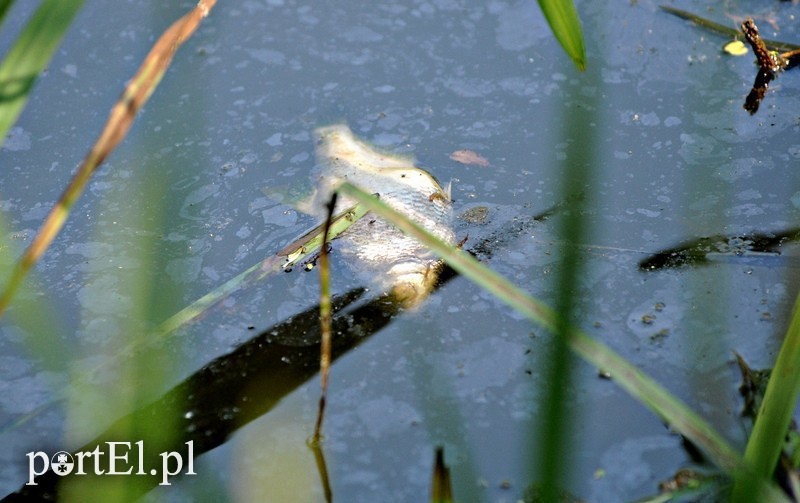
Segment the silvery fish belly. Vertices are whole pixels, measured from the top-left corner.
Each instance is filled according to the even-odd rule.
[[[444,190],[431,174],[415,166],[412,158],[380,152],[355,138],[350,129],[340,124],[317,129],[318,144],[317,151],[319,170],[317,177],[317,192],[311,204],[319,216],[334,190],[344,179],[368,192],[379,194],[380,199],[399,212],[407,216],[447,243],[454,244],[455,236],[452,226],[452,211],[449,190]],[[337,248],[345,254],[350,267],[361,276],[378,281],[381,288],[394,291],[404,302],[413,304],[425,297],[432,287],[441,268],[441,264],[427,248],[385,221],[368,214],[339,237]],[[339,199],[337,212],[353,205],[355,201]]]

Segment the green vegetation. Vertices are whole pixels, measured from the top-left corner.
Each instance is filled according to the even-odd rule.
[[[584,70],[586,63],[585,49],[579,17],[572,0],[538,0],[539,5],[547,20],[555,36],[579,70]]]
[[[580,274],[579,263],[571,246],[588,233],[578,211],[564,222],[565,243],[555,310],[534,298],[463,251],[439,241],[418,226],[357,187],[345,184],[340,191],[360,202],[345,216],[334,219],[330,237],[338,235],[369,210],[388,220],[426,244],[458,272],[559,338],[553,350],[554,369],[545,406],[550,414],[549,424],[543,427],[546,446],[541,459],[552,460],[552,465],[545,464],[543,494],[552,496],[558,491],[556,478],[567,462],[557,454],[568,424],[568,411],[564,409],[562,392],[570,380],[570,361],[567,349],[611,375],[616,383],[703,451],[713,463],[736,481],[733,497],[740,500],[781,501],[787,499],[771,480],[800,391],[800,299],[796,307],[745,454],[740,454],[713,427],[654,380],[606,346],[577,329],[571,296]],[[61,341],[45,339],[56,332],[46,318],[34,313],[48,310],[46,305],[32,301],[30,295],[16,295],[30,270],[68,219],[70,209],[97,168],[124,138],[135,116],[156,88],[180,44],[190,36],[215,2],[201,2],[202,7],[194,9],[164,33],[113,109],[107,125],[61,201],[55,205],[41,233],[12,270],[4,272],[5,289],[0,302],[0,313],[13,299],[17,318],[38,335],[30,339],[31,350],[54,369],[66,351]],[[76,0],[44,0],[0,66],[0,137],[4,138],[24,107],[38,75],[42,72],[83,2]],[[572,1],[538,0],[554,34],[579,69],[585,68],[585,49],[578,16]],[[246,282],[256,280],[283,266],[274,257],[248,270],[163,323],[157,332],[163,335],[195,318],[218,300]],[[145,352],[117,371],[116,382],[153,382],[165,374],[170,365],[161,354]],[[155,287],[146,280],[128,271],[119,275],[132,286],[135,308],[143,320],[152,321],[152,306],[147,303]],[[321,226],[284,254],[297,262],[317,251],[323,242]],[[141,388],[132,387],[114,398],[119,409],[146,403],[147,397]],[[96,422],[72,404],[70,420]],[[451,501],[450,490],[440,487],[434,492],[436,500]],[[10,263],[12,244],[2,242],[3,264]],[[163,429],[167,437],[170,429],[162,424],[132,425],[131,428]],[[4,0],[0,4],[0,20],[13,2]],[[564,198],[574,197],[575,188],[564,185]],[[101,403],[111,390],[104,388],[94,399]],[[71,488],[77,499],[86,497],[81,488]],[[583,179],[587,172],[571,173],[574,179]],[[143,240],[142,249],[154,246],[152,241]],[[437,480],[449,480],[449,473],[442,472]],[[146,347],[146,340],[137,340],[132,344]],[[134,353],[129,346],[119,352]]]
[[[24,107],[38,75],[44,70],[77,12],[83,4],[83,0],[45,0],[40,5],[0,65],[0,146]],[[13,2],[9,0],[0,3],[0,21],[2,21]]]

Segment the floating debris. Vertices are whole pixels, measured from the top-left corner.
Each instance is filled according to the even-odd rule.
[[[450,154],[450,159],[451,159],[462,164],[471,165],[475,165],[483,167],[488,167],[490,164],[486,158],[471,150],[456,150]]]
[[[475,206],[464,211],[460,214],[458,218],[468,223],[473,224],[485,224],[487,221],[489,212],[489,208],[486,206]]]
[[[738,40],[734,40],[727,43],[723,48],[724,52],[734,56],[742,56],[748,54],[748,49],[746,45],[742,41]]]

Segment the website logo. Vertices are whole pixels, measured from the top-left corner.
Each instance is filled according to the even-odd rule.
[[[29,480],[26,484],[32,486],[38,485],[35,479],[51,470],[59,476],[73,475],[78,476],[90,474],[97,475],[148,475],[161,477],[160,485],[171,485],[169,478],[178,475],[197,475],[194,471],[194,448],[193,441],[186,441],[186,461],[180,451],[159,452],[160,466],[147,469],[144,465],[144,440],[133,442],[106,442],[97,446],[91,451],[80,451],[73,453],[59,451],[51,455],[42,451],[27,452]]]

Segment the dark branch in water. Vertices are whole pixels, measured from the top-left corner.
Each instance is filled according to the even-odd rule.
[[[746,98],[743,108],[753,115],[757,112],[760,104],[767,92],[769,84],[776,76],[774,72],[760,68],[757,74],[750,92]]]
[[[752,88],[743,106],[751,115],[755,114],[768,89],[769,83],[777,77],[778,72],[792,68],[800,62],[800,46],[789,43],[761,38],[754,21],[748,17],[742,24],[740,32],[726,26],[685,11],[667,6],[659,6],[662,10],[684,19],[689,20],[701,27],[724,36],[737,38],[743,33],[753,49],[758,60],[759,68]]]
[[[767,68],[773,72],[777,72],[783,69],[787,66],[786,60],[776,51],[770,51],[761,38],[757,27],[753,19],[749,17],[741,24],[742,31],[746,39],[753,49],[761,68]]]
[[[751,46],[758,60],[759,68],[757,75],[752,88],[745,101],[744,108],[752,115],[756,113],[762,100],[766,94],[770,82],[777,77],[777,73],[789,67],[789,61],[776,51],[770,51],[761,38],[757,27],[752,18],[748,17],[741,25],[742,31],[746,39]]]

